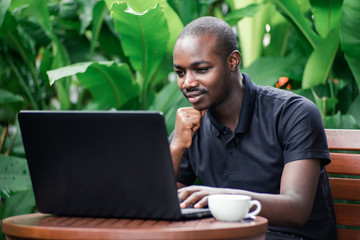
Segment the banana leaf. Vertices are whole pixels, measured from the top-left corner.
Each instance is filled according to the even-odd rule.
[[[100,108],[105,109],[109,109],[113,108],[120,109],[129,101],[139,95],[139,87],[133,78],[129,67],[125,64],[118,64],[114,62],[86,62],[84,63],[79,63],[53,70],[47,72],[49,78],[50,84],[54,84],[57,81],[66,77],[75,75],[83,87],[83,88],[88,89],[94,98],[94,100],[98,103]]]
[[[309,23],[301,11],[301,7],[298,2],[299,1],[279,0],[270,0],[280,11],[285,17],[287,17],[290,21],[296,28],[300,30],[300,31],[314,49],[317,45],[321,39],[311,28]]]
[[[271,4],[267,3],[262,5],[261,5],[254,16],[250,18],[244,18],[237,23],[241,54],[242,54],[242,63],[244,67],[249,67],[256,59],[260,57],[262,52],[263,46],[263,39],[265,32],[265,25],[268,19],[271,14]],[[259,4],[262,0],[233,0],[234,4],[235,9],[233,10],[251,7],[252,4]]]
[[[357,121],[356,120],[352,115],[346,114],[342,115],[339,111],[338,113],[332,116],[326,116],[325,121],[325,127],[331,129],[356,129],[360,128]]]
[[[81,27],[80,29],[80,33],[83,34],[88,26],[90,25],[93,19],[93,12],[95,5],[100,1],[98,0],[77,0],[77,2],[79,5],[79,18]]]
[[[180,18],[176,12],[174,10],[166,1],[167,0],[164,0],[160,3],[163,5],[164,9],[165,16],[167,20],[168,29],[169,33],[169,37],[167,49],[167,53],[172,57],[173,51],[175,44],[177,38],[184,26]]]
[[[11,1],[12,0],[2,0],[0,3],[0,26],[1,26],[4,20],[5,16],[6,13],[10,5]]]
[[[105,14],[107,11],[107,9],[104,2],[102,1],[96,3],[93,9],[93,15],[92,30],[92,34],[90,50],[90,60],[93,57],[96,45],[98,41],[101,29]]]
[[[21,96],[13,93],[9,91],[4,89],[0,89],[0,105],[3,104],[5,104],[17,102],[23,102],[24,100],[25,99]]]
[[[67,51],[65,47],[54,32],[52,28],[51,20],[47,2],[46,0],[34,0],[29,3],[29,7],[30,11],[34,18],[37,22],[43,29],[47,35],[52,41],[52,55],[53,53],[52,69],[64,66],[70,64],[70,59]],[[61,109],[69,109],[71,104],[69,98],[70,100],[69,93],[69,80],[65,81],[67,82],[56,83],[56,87],[59,100],[61,104]],[[43,103],[43,108],[45,108],[45,103]],[[40,88],[38,91],[40,92]]]
[[[250,76],[251,80],[260,85],[267,86],[274,86],[278,79],[285,76],[294,79],[299,78],[297,73],[300,65],[300,72],[302,71],[302,67],[305,61],[304,56],[302,56],[294,50],[289,56],[285,57],[263,57],[259,58],[252,64],[247,68],[241,70],[246,73]]]
[[[329,75],[330,70],[333,64],[334,59],[338,49],[340,39],[339,38],[339,28],[334,28],[325,39],[320,42],[309,58],[306,64],[303,76],[302,84],[302,88],[310,88],[317,85],[321,84],[325,82]]]
[[[232,26],[245,17],[252,17],[261,9],[262,9],[263,4],[257,4],[253,3],[255,4],[251,4],[243,8],[237,9],[230,12],[226,15],[224,20],[230,25]]]
[[[310,0],[311,6],[313,10],[314,18],[314,22],[315,28],[319,34],[321,36],[324,38],[328,35],[331,30],[338,25],[340,18],[340,14],[343,0]]]
[[[111,10],[111,15],[115,22],[115,29],[120,35],[121,42],[125,55],[129,57],[132,67],[142,75],[143,82],[140,83],[142,87],[142,91],[146,91],[153,80],[154,75],[167,51],[169,32],[163,6],[159,4],[154,8],[148,10],[142,14],[131,12],[128,8],[128,4],[123,2],[124,3],[113,3]]]
[[[340,30],[341,48],[345,54],[345,57],[355,78],[359,91],[360,89],[360,33],[359,29],[360,23],[360,0],[344,0],[341,16],[340,23]]]
[[[357,121],[357,123],[360,129],[360,96],[359,94],[353,103],[352,103],[348,112],[348,114],[351,114]]]

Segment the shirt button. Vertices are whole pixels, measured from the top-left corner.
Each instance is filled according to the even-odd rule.
[[[228,132],[225,128],[222,133],[224,134],[222,135],[227,135],[228,133]]]

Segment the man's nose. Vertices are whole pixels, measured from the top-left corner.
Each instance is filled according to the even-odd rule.
[[[195,76],[193,74],[189,73],[188,73],[185,78],[183,85],[183,88],[188,89],[195,87],[197,87],[199,83]]]

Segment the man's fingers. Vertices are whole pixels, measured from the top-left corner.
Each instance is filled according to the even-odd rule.
[[[200,187],[189,186],[191,187],[187,187],[178,190],[179,198],[181,203],[179,207],[184,208],[191,206],[192,205],[196,208],[201,208],[207,205],[207,200],[206,196],[208,195],[203,186],[199,188]]]
[[[207,197],[204,197],[194,205],[194,208],[202,208],[207,206],[208,204],[208,202]]]
[[[191,123],[193,124],[192,131],[195,132],[200,128],[200,123],[198,122],[196,123]]]

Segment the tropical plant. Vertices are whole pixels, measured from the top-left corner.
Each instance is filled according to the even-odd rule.
[[[172,68],[172,51],[177,35],[185,24],[200,16],[211,15],[225,19],[238,33],[240,49],[243,57],[241,69],[250,75],[252,80],[260,85],[282,86],[285,78],[285,88],[308,97],[318,105],[327,128],[359,128],[360,124],[360,34],[356,27],[360,25],[360,2],[356,0],[224,0],[117,0],[43,0],[21,1],[0,0],[0,130],[2,134],[0,141],[0,218],[36,211],[24,152],[16,118],[18,111],[22,109],[78,110],[141,109],[163,111],[170,134],[174,126],[175,111],[178,107],[189,105],[178,90]]]
[[[280,77],[287,77],[291,86],[292,91],[307,97],[316,103],[322,114],[326,128],[360,128],[360,35],[357,29],[360,22],[360,2],[356,0],[299,0],[295,1],[277,0],[262,1],[258,0],[228,0],[231,10],[225,17],[229,24],[237,25],[239,34],[239,40],[243,57],[243,71],[248,73],[253,81],[259,84],[274,86],[278,81]],[[244,13],[251,13],[255,11],[252,18],[245,18]]]

